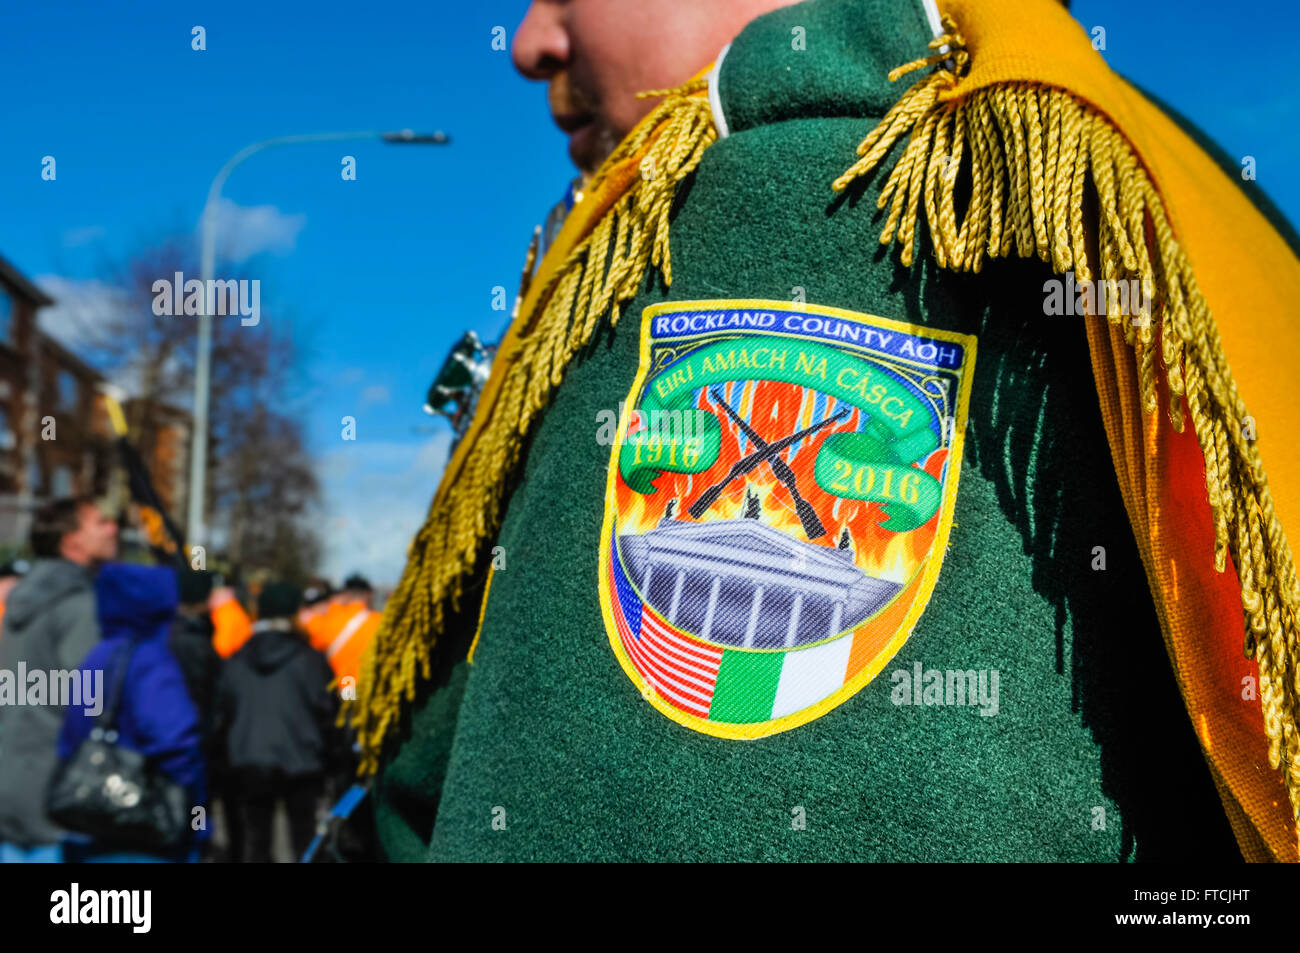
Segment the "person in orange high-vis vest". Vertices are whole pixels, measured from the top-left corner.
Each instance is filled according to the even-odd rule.
[[[359,672],[362,654],[377,630],[382,614],[370,608],[373,594],[370,584],[362,577],[353,575],[346,580],[342,589],[333,599],[329,608],[309,622],[308,633],[313,646],[324,652],[339,681],[341,689],[349,686],[343,680],[351,677],[353,687]]]
[[[329,643],[327,624],[327,618],[334,607],[333,597],[335,594],[327,580],[314,580],[303,593],[303,604],[296,616],[296,625],[303,631],[307,633],[312,647],[323,652]]]
[[[214,630],[213,635],[213,646],[222,659],[231,657],[248,641],[252,633],[252,624],[248,615],[241,605],[230,587],[221,587],[213,590],[209,600],[209,610]]]

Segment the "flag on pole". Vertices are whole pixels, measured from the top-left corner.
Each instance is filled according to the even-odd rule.
[[[186,552],[183,534],[168,514],[158,494],[144,460],[127,438],[128,429],[121,405],[112,394],[103,393],[105,407],[117,438],[116,442],[121,465],[126,475],[131,501],[137,504],[148,543],[156,558],[163,562],[174,561],[184,565]]]

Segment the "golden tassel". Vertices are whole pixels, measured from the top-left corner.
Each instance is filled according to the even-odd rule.
[[[1184,431],[1183,398],[1206,463],[1206,487],[1215,525],[1215,567],[1222,572],[1231,549],[1246,619],[1245,654],[1258,662],[1270,764],[1283,773],[1298,837],[1300,828],[1300,639],[1297,626],[1300,596],[1292,554],[1276,516],[1258,451],[1239,423],[1248,416],[1225,358],[1219,333],[1155,187],[1127,139],[1100,113],[1064,90],[1025,82],[988,86],[947,102],[939,97],[957,84],[971,57],[953,19],[944,16],[945,33],[930,44],[933,54],[890,72],[890,80],[927,65],[940,67],[910,88],[858,147],[859,159],[832,184],[838,192],[876,167],[905,132],[912,134],[880,194],[878,208],[890,208],[880,241],[902,245],[901,261],[910,266],[917,252],[916,224],[923,211],[939,266],[957,271],[980,272],[984,257],[1037,256],[1059,274],[1073,268],[1080,282],[1092,281],[1082,214],[1084,181],[1090,179],[1099,203],[1097,239],[1101,281],[1110,292],[1123,280],[1141,282],[1143,305],[1136,321],[1125,321],[1115,293],[1106,294],[1108,322],[1123,326],[1125,340],[1135,351],[1141,403],[1147,414],[1158,411],[1156,353],[1158,348],[1169,392],[1168,416],[1176,432]],[[954,187],[963,161],[970,172],[970,197],[964,220],[955,219]],[[1159,303],[1161,333],[1157,342],[1147,301]]]
[[[718,138],[706,97],[707,83],[702,77],[675,89],[648,91],[639,96],[664,100],[617,148],[596,173],[584,194],[596,194],[611,171],[640,156],[639,175],[551,274],[528,313],[519,314],[491,369],[500,382],[493,401],[483,398],[466,439],[464,465],[439,488],[425,522],[410,544],[404,573],[385,608],[382,622],[363,660],[357,700],[343,712],[356,729],[362,751],[361,774],[375,772],[384,739],[397,723],[403,701],[414,700],[418,676],[430,678],[432,654],[447,620],[447,606],[456,611],[467,579],[475,572],[484,545],[499,528],[508,477],[518,463],[523,440],[558,385],[570,360],[592,337],[604,315],[616,325],[622,305],[636,295],[651,265],[671,284],[668,216],[677,186],[696,168],[705,149]]]

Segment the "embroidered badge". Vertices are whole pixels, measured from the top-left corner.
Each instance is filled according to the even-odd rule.
[[[622,409],[608,474],[599,571],[600,598],[610,643],[623,669],[651,705],[686,727],[722,738],[755,738],[797,727],[836,707],[871,681],[900,649],[927,604],[942,562],[953,515],[976,338],[826,307],[753,300],[673,302],[646,309],[642,323],[639,372]]]

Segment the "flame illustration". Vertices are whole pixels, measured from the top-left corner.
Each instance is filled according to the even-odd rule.
[[[723,478],[735,462],[758,449],[715,402],[714,391],[769,444],[835,414],[845,403],[796,384],[777,381],[737,381],[696,392],[693,406],[716,417],[722,429],[721,451],[711,469],[694,475],[664,471],[654,482],[656,493],[642,496],[616,478],[615,489],[619,532],[649,532],[665,517],[670,503],[676,502],[673,519],[692,521],[688,509],[701,492]],[[937,515],[911,532],[895,533],[881,526],[887,515],[879,503],[842,498],[821,489],[813,478],[817,451],[831,434],[860,431],[869,417],[851,404],[852,413],[780,453],[794,473],[799,493],[813,506],[827,533],[811,543],[835,549],[847,528],[857,567],[872,576],[902,583],[912,578],[927,558],[937,530]],[[760,520],[802,542],[809,542],[788,489],[766,463],[730,483],[700,521],[742,517],[748,493],[759,498]],[[920,468],[941,481],[948,451],[940,448],[923,460]]]

